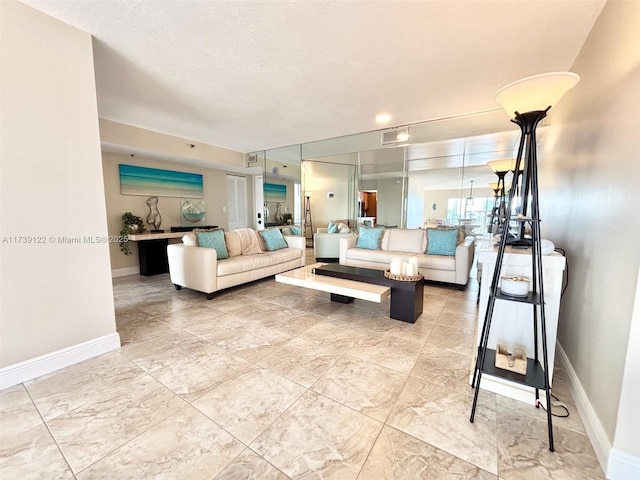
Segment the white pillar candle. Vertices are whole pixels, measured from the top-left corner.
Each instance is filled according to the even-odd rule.
[[[390,273],[394,275],[400,275],[402,272],[402,259],[399,257],[393,257],[391,261],[390,268]]]
[[[409,276],[413,276],[416,274],[415,271],[415,267],[413,263],[409,262],[407,263],[406,264],[406,275]]]
[[[407,265],[408,265],[406,261],[402,261],[401,269],[401,273],[402,275],[406,275],[406,273]]]
[[[409,259],[409,263],[413,264],[415,269],[416,274],[418,270],[418,259],[415,257],[410,257]]]

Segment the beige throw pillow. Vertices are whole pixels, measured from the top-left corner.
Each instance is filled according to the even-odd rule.
[[[229,232],[225,232],[224,237],[225,235],[225,241],[227,248],[228,253],[230,257],[238,256],[242,254],[242,249],[241,244],[240,237],[237,232],[233,231]]]

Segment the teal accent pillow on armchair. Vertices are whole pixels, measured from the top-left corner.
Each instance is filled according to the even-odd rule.
[[[456,229],[447,230],[441,229],[427,229],[427,254],[449,256],[455,256],[455,253],[458,242],[458,230]]]
[[[381,238],[385,227],[375,227],[373,228],[360,226],[359,233],[356,245],[356,248],[361,248],[365,249],[378,250],[380,247]]]
[[[205,232],[196,232],[199,247],[215,248],[218,260],[228,258],[228,252],[226,246],[224,234],[224,230],[215,230],[217,231]]]

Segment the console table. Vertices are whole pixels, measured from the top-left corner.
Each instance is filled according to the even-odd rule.
[[[186,231],[181,229],[190,227],[180,227],[181,231],[175,232],[132,234],[128,234],[129,241],[134,241],[138,243],[138,247],[140,268],[140,274],[146,276],[168,273],[167,247],[169,239],[182,238],[186,232],[192,231],[195,228],[205,228],[203,227],[192,227]],[[217,228],[217,226],[207,226],[206,229]]]

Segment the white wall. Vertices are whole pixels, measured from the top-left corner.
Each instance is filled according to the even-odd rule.
[[[638,478],[640,463],[640,415],[638,411],[638,399],[640,399],[640,283],[636,287],[636,292],[623,378],[614,443],[609,463],[608,474],[612,480]],[[635,465],[635,477],[632,469]],[[638,277],[640,281],[640,267]]]
[[[543,236],[566,250],[571,274],[569,286],[562,302],[558,338],[576,374],[605,438],[595,448],[602,451],[615,440],[617,424],[631,422],[637,425],[637,409],[631,418],[620,419],[618,410],[628,346],[640,258],[638,243],[639,226],[634,217],[640,201],[639,189],[640,113],[640,2],[608,2],[571,69],[582,76],[581,82],[551,110],[551,125],[545,134],[543,151],[539,152],[540,199]],[[638,442],[625,446],[638,453]]]
[[[403,208],[402,185],[403,179],[391,178],[389,179],[378,179],[376,183],[377,197],[377,216],[376,220],[377,224],[388,226],[396,225],[398,227],[402,227],[402,212]]]
[[[104,243],[84,243],[84,237],[106,237],[107,232],[91,36],[12,0],[0,2],[1,47],[0,89],[1,201],[1,239],[15,239],[0,243],[1,263],[0,367],[6,367],[86,342],[109,336],[109,348],[119,347],[119,341],[116,332],[108,246]],[[79,238],[81,243],[62,243],[60,237]],[[42,243],[26,243],[19,238],[35,240]]]
[[[207,212],[206,221],[208,225],[215,225],[228,230],[228,215],[224,208],[227,206],[226,171],[210,169],[161,160],[147,158],[137,155],[133,157],[115,153],[103,152],[104,185],[109,236],[118,236],[122,225],[121,218],[122,214],[128,211],[142,218],[145,222],[150,210],[146,204],[147,196],[129,195],[121,195],[120,190],[119,164],[124,164],[179,171],[203,174],[204,194],[204,201]],[[170,231],[171,226],[180,226],[180,204],[182,199],[175,197],[159,197],[158,209],[162,217],[161,230]],[[110,243],[111,269],[116,270],[126,268],[133,268],[139,266],[137,247],[134,242],[131,247],[132,255],[125,256],[120,250],[119,243]],[[247,178],[247,204],[249,208],[248,217],[250,221],[253,217],[253,178]],[[147,225],[147,229],[153,228]]]
[[[354,191],[353,178],[355,167],[351,165],[346,165],[308,161],[304,161],[303,166],[303,172],[304,190],[313,192],[310,202],[314,232],[319,228],[326,228],[329,221],[349,219],[350,205],[355,209],[356,195]],[[329,191],[334,193],[333,198],[328,198]],[[304,204],[303,206],[303,218],[304,216]]]

